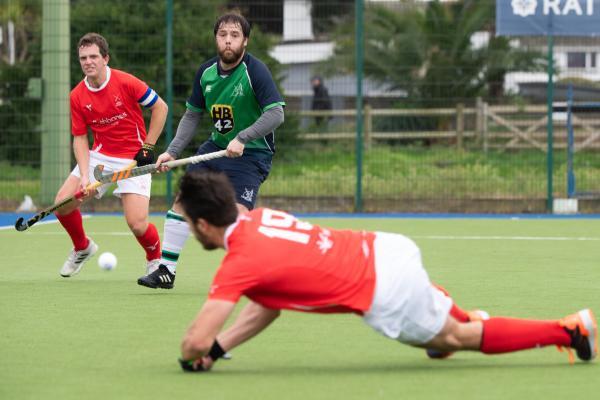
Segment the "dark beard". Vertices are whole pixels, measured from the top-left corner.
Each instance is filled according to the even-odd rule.
[[[241,57],[244,51],[242,47],[239,51],[239,52],[233,49],[230,49],[231,52],[224,52],[218,51],[219,58],[226,64],[232,64],[238,61]]]

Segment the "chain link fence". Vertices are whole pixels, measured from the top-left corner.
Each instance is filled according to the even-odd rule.
[[[276,153],[271,174],[261,189],[259,204],[296,211],[325,212],[547,212],[548,163],[546,97],[546,49],[544,39],[496,37],[494,33],[495,1],[364,1],[362,49],[364,56],[363,69],[356,71],[356,32],[357,8],[354,1],[332,0],[293,0],[207,1],[173,0],[173,83],[167,88],[167,0],[139,0],[91,2],[72,0],[70,4],[70,87],[74,87],[83,77],[77,58],[76,41],[86,32],[98,32],[106,37],[110,45],[110,66],[139,76],[164,98],[172,90],[173,133],[181,116],[198,66],[216,54],[212,27],[217,16],[229,9],[239,9],[253,25],[248,50],[269,65],[287,104],[284,125],[276,131]],[[40,197],[42,124],[40,98],[44,95],[42,77],[42,0],[6,0],[0,6],[0,209],[13,211],[28,194],[37,205],[45,205]],[[597,49],[600,39],[556,39],[554,62],[557,74],[555,101],[566,101],[566,86],[573,86],[575,103],[597,98],[600,75]],[[580,200],[580,212],[598,212],[600,205],[600,136],[598,114],[590,113],[573,118],[575,149],[571,171],[588,196]],[[554,112],[553,197],[567,197],[567,120],[565,112]],[[154,179],[151,205],[156,212],[167,208],[168,183],[163,175]],[[194,141],[182,156],[192,155],[196,146],[208,137],[211,121],[205,114]],[[362,137],[357,144],[357,77],[362,78]],[[89,206],[98,209],[119,209],[113,201],[104,199]],[[164,133],[156,146],[160,153],[168,143]],[[181,172],[175,170],[172,186]]]

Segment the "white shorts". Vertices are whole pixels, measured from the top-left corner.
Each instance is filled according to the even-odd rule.
[[[420,250],[412,240],[402,235],[377,232],[374,244],[376,281],[373,303],[363,319],[368,325],[385,336],[409,344],[423,344],[429,341],[441,331],[448,317],[452,304],[452,300],[433,287],[422,265]]]
[[[89,151],[89,179],[90,183],[97,182],[93,175],[93,171],[96,166],[100,164],[104,165],[104,173],[116,171],[124,168],[131,164],[132,159],[119,158],[104,155],[94,151]],[[117,181],[117,188],[113,193],[116,197],[121,197],[121,194],[128,193],[133,193],[142,195],[149,198],[151,190],[151,175],[148,174]],[[110,186],[110,184],[105,184],[97,188],[97,193],[95,197],[99,199],[104,195]],[[70,174],[80,179],[81,173],[77,164]]]

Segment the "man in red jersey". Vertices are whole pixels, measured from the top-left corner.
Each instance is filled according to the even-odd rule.
[[[461,321],[453,316],[462,311],[440,290],[432,285],[421,263],[420,251],[413,241],[399,234],[329,229],[304,222],[284,212],[261,208],[239,215],[233,189],[224,175],[197,172],[185,174],[181,181],[178,201],[195,236],[206,250],[224,248],[227,252],[215,276],[206,301],[184,337],[181,348],[180,366],[187,371],[207,371],[225,353],[259,333],[278,317],[282,309],[320,313],[354,313],[361,316],[366,323],[384,336],[412,345],[447,353],[460,350],[473,350],[489,354],[504,353],[550,345],[568,348],[571,359],[573,348],[581,360],[589,361],[597,356],[597,327],[592,311],[586,309],[559,320],[544,321],[494,317],[476,321]],[[229,328],[221,330],[242,295],[250,300]]]
[[[56,201],[70,197],[80,189],[85,189],[94,179],[93,170],[96,165],[103,164],[108,171],[122,169],[136,161],[138,166],[154,163],[154,146],[163,129],[168,110],[167,105],[150,87],[134,76],[119,70],[109,68],[109,50],[107,41],[100,34],[88,33],[80,39],[77,46],[80,64],[85,77],[72,91],[70,99],[73,142],[73,148],[77,164],[56,195]],[[151,183],[151,175],[146,175],[117,182],[118,188],[112,193],[121,198],[125,217],[128,225],[145,252],[147,269],[157,268],[160,258],[160,240],[156,227],[148,222],[149,202]],[[72,202],[57,211],[56,216],[69,235],[74,246],[60,272],[62,277],[70,277],[78,273],[86,261],[96,253],[98,246],[85,233],[79,208],[82,202],[94,195],[98,198],[103,196],[109,185],[104,185],[89,193],[81,200]],[[149,108],[152,113],[147,134],[140,107]],[[93,133],[93,149],[89,149],[88,128]]]

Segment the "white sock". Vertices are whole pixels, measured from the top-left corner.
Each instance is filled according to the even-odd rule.
[[[176,213],[172,210],[169,210],[166,215],[164,226],[164,233],[163,237],[161,258],[160,263],[166,266],[172,274],[175,274],[177,262],[182,249],[190,233],[189,227],[182,215]]]

